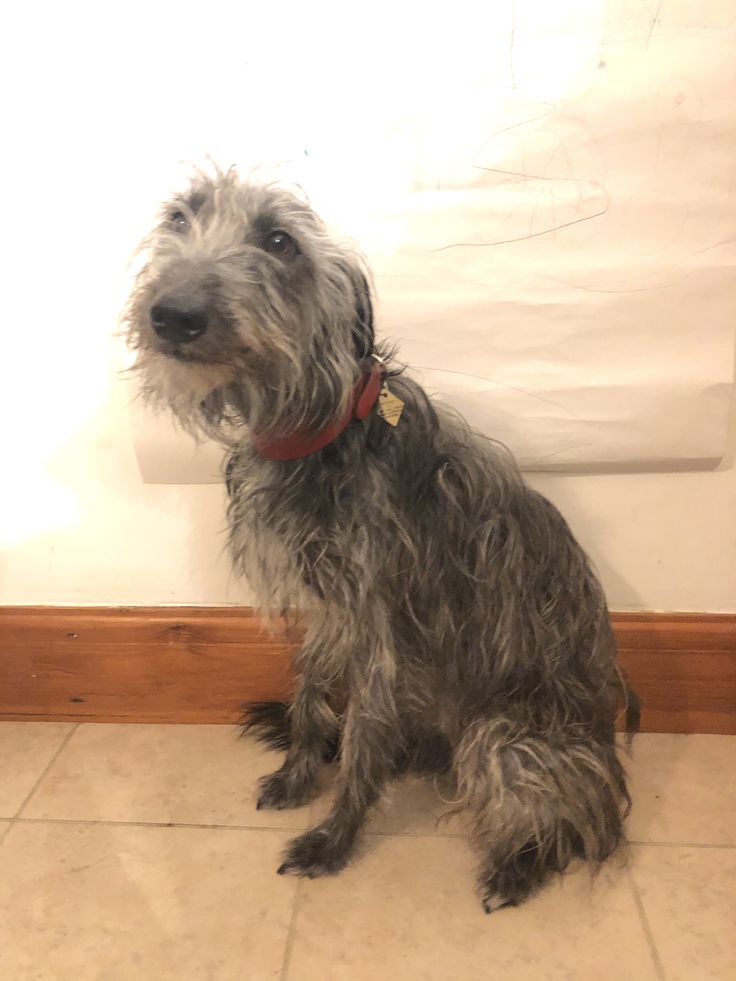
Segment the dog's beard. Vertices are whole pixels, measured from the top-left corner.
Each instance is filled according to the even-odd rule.
[[[141,372],[141,387],[146,401],[158,407],[171,409],[177,416],[195,416],[201,409],[202,402],[220,388],[233,382],[236,376],[236,370],[229,365],[184,358],[180,359],[160,352],[149,351],[136,363],[136,369]]]

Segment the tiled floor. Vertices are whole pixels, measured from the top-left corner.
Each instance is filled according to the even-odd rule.
[[[370,824],[361,859],[338,878],[309,881],[275,875],[280,850],[292,834],[309,823],[310,811],[256,812],[252,792],[258,776],[275,768],[278,757],[236,737],[232,728],[0,723],[0,978],[4,981],[128,981],[207,981],[285,979],[292,981],[455,981],[571,979],[625,981],[736,981],[736,736],[639,736],[630,765],[635,806],[629,826],[630,854],[611,863],[594,882],[584,872],[564,877],[524,906],[484,916],[473,890],[472,857],[457,823],[435,824],[445,806],[430,785],[413,780],[397,788]]]

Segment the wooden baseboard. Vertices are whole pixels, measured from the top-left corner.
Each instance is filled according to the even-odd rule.
[[[267,632],[253,610],[241,608],[163,607],[108,608],[0,607],[0,719],[141,722],[231,723],[237,720],[242,701],[288,697],[291,685],[289,662],[295,646]],[[643,731],[736,734],[736,615],[612,613],[623,668],[641,697]]]

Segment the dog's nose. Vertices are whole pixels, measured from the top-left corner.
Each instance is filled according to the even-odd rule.
[[[151,324],[156,333],[162,338],[173,343],[182,344],[192,342],[204,334],[207,329],[207,316],[202,310],[183,310],[169,305],[157,304],[152,307],[150,313]]]

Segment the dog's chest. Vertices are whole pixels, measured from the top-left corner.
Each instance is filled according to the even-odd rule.
[[[289,548],[285,537],[272,527],[255,508],[250,508],[233,517],[231,512],[229,537],[231,554],[234,567],[247,581],[256,594],[258,606],[262,609],[285,608],[303,603],[303,590],[295,555]]]
[[[379,517],[387,512],[382,490],[356,469],[331,470],[312,461],[291,470],[256,459],[241,457],[233,466],[231,475],[230,540],[235,567],[258,593],[261,606],[293,606],[338,610],[356,609],[365,593],[365,584],[382,575],[387,553]]]
[[[340,542],[346,538],[322,500],[319,487],[274,480],[274,473],[267,468],[253,467],[234,471],[235,480],[231,481],[231,505],[229,509],[230,547],[234,566],[257,592],[261,606],[311,606],[324,597],[324,584],[340,575],[341,555]]]

